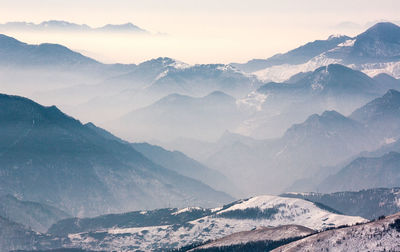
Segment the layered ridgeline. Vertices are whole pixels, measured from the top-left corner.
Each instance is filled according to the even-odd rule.
[[[331,193],[327,194],[309,192],[311,193],[286,193],[281,195],[285,197],[290,197],[303,199],[322,204],[338,211],[344,214],[354,216],[360,216],[370,220],[379,218],[381,216],[385,216],[394,214],[400,212],[400,188],[377,188],[358,191],[348,191]]]
[[[304,251],[312,251],[317,248],[320,251],[384,251],[398,251],[400,247],[398,240],[400,233],[400,214],[398,213],[372,222],[354,226],[330,230],[309,236],[305,238],[280,247],[271,251],[275,252]]]
[[[17,195],[20,199],[42,203],[55,206],[71,215],[89,216],[113,212],[121,212],[130,210],[163,207],[171,205],[178,206],[198,205],[203,206],[212,206],[231,200],[230,196],[215,190],[196,180],[181,175],[154,163],[135,150],[128,144],[113,140],[103,136],[88,126],[66,115],[55,107],[44,107],[28,99],[16,96],[0,95],[0,122],[2,130],[0,134],[0,173],[0,194],[6,194]]]
[[[313,188],[308,188],[321,192],[330,192],[352,190],[352,191],[379,187],[395,187],[399,186],[400,170],[399,160],[400,156],[400,146],[399,142],[400,130],[399,126],[400,120],[400,92],[393,90],[389,90],[384,96],[377,98],[358,109],[351,114],[349,117],[363,124],[365,129],[369,132],[367,137],[376,139],[380,145],[378,149],[369,152],[365,152],[358,154],[343,165],[333,169],[334,173],[321,181]]]
[[[242,231],[248,231],[262,227],[295,224],[306,227],[299,230],[316,230],[367,221],[360,217],[354,217],[336,214],[323,209],[308,201],[274,196],[258,196],[246,200],[242,200],[214,209],[190,208],[180,209],[163,209],[151,211],[141,211],[115,215],[107,215],[94,218],[76,219],[68,219],[58,222],[49,229],[49,233],[63,237],[68,235],[69,239],[63,246],[97,250],[110,250],[125,251],[140,250],[144,251],[155,250],[166,250],[217,239]],[[281,237],[285,237],[286,229],[277,228],[275,237],[279,237],[279,233],[282,232]]]
[[[400,77],[400,66],[399,62],[400,56],[400,27],[392,23],[378,23],[352,39],[346,36],[332,36],[325,40],[314,41],[286,53],[276,55],[268,59],[260,59],[252,60],[244,64],[232,64],[236,67],[244,71],[254,73],[264,80],[281,81],[287,79],[292,75],[301,72],[306,72],[331,63],[337,63],[350,66],[355,69],[360,70],[372,75],[383,72],[390,73],[396,77]]]
[[[193,141],[172,142],[169,146],[181,150],[198,159],[210,167],[220,171],[246,192],[256,193],[265,191],[279,193],[287,190],[295,180],[313,177],[302,183],[298,181],[296,186],[292,186],[289,190],[300,191],[309,191],[318,190],[325,191],[324,186],[328,186],[328,182],[320,183],[329,175],[335,174],[354,159],[362,156],[369,151],[368,155],[376,158],[392,152],[400,152],[399,145],[396,141],[400,132],[398,128],[400,116],[398,102],[400,93],[394,90],[390,90],[381,97],[356,110],[351,116],[347,117],[335,111],[326,111],[321,114],[313,114],[301,123],[291,126],[282,137],[268,140],[257,140],[247,137],[227,133],[218,141],[214,143],[204,143]],[[399,186],[395,180],[397,171],[394,166],[390,172],[388,166],[388,170],[375,168],[382,178],[378,181],[373,182],[374,176],[371,170],[355,170],[351,173],[346,173],[346,180],[337,179],[331,184],[338,186],[327,191],[357,190],[378,187],[392,187]],[[252,169],[243,169],[243,167],[252,167]],[[364,185],[356,184],[357,180]],[[320,184],[318,187],[311,187]]]

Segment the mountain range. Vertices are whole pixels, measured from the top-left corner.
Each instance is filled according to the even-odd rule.
[[[212,209],[191,208],[179,209],[162,209],[154,211],[145,211],[114,215],[106,215],[88,219],[67,219],[54,224],[49,231],[62,237],[68,235],[69,239],[63,246],[96,250],[116,250],[120,251],[139,250],[165,250],[178,248],[195,243],[203,243],[212,239],[218,239],[231,234],[242,231],[248,231],[266,226],[289,225],[296,223],[301,226],[305,226],[304,230],[321,230],[325,228],[367,221],[362,218],[335,214],[319,207],[312,203],[304,200],[264,195],[234,202],[218,208]]]
[[[354,113],[347,117],[335,111],[326,111],[320,114],[312,115],[302,122],[291,126],[282,137],[271,139],[259,140],[233,134],[226,134],[217,142],[204,143],[193,141],[172,142],[167,146],[181,150],[196,158],[206,165],[223,173],[238,186],[253,193],[270,192],[280,193],[285,190],[294,182],[293,178],[301,179],[312,177],[324,167],[339,166],[329,172],[325,172],[319,182],[322,186],[307,189],[321,190],[327,181],[321,182],[329,175],[333,175],[351,162],[354,158],[362,157],[362,153],[374,152],[381,148],[380,154],[372,155],[376,158],[386,154],[391,151],[399,151],[395,142],[397,140],[399,131],[396,127],[399,116],[398,109],[398,91],[389,90],[386,94],[356,109]],[[369,188],[359,187],[355,180],[341,183],[339,178],[331,184],[343,185],[345,187],[333,189],[341,191],[351,188],[346,187],[352,185],[355,190],[373,188],[373,182]],[[389,187],[400,186],[387,180],[394,174],[386,173],[381,170],[382,180],[378,186]],[[347,179],[356,178],[359,171],[352,173],[352,178],[347,173]],[[369,111],[361,117],[356,116],[363,111]],[[372,175],[370,180],[365,180],[366,185],[374,179]],[[307,180],[305,184],[312,185],[311,181]],[[368,177],[360,177],[360,182]],[[252,167],[252,169],[244,169],[244,167]],[[291,186],[291,190],[299,190]],[[367,168],[365,175],[369,174]]]
[[[131,33],[148,34],[149,32],[131,23],[119,24],[107,24],[101,27],[93,28],[86,24],[80,24],[72,23],[67,21],[59,20],[48,20],[37,24],[30,22],[8,22],[0,25],[0,32],[17,31],[32,31],[69,32],[116,32]]]
[[[232,64],[243,71],[255,73],[264,80],[277,81],[283,81],[297,73],[311,71],[328,64],[337,63],[349,66],[354,69],[363,71],[368,74],[375,75],[379,73],[389,73],[395,77],[400,77],[400,66],[398,62],[400,55],[400,28],[396,24],[385,22],[376,24],[357,36],[350,38],[345,36],[331,37],[326,40],[312,42],[283,54],[279,54],[267,59],[252,60],[244,64]]]

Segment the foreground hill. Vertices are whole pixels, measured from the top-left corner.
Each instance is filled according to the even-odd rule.
[[[190,205],[213,206],[232,200],[230,196],[216,191],[196,180],[185,177],[152,162],[134,149],[129,145],[102,136],[88,126],[66,115],[55,107],[45,107],[25,98],[14,96],[0,95],[0,125],[2,129],[0,133],[0,195],[10,194],[17,195],[22,199],[52,205],[74,216],[90,216],[113,212],[125,212],[129,210],[165,207],[171,204],[182,207]]]
[[[59,235],[68,235],[70,242],[66,243],[64,247],[71,247],[96,250],[115,250],[119,251],[146,250],[163,250],[177,248],[195,243],[203,243],[209,240],[214,240],[241,231],[248,231],[258,227],[276,226],[292,224],[298,224],[314,230],[321,230],[325,228],[367,221],[363,218],[335,214],[320,208],[311,202],[299,199],[295,199],[272,196],[259,196],[245,200],[237,201],[219,208],[206,210],[197,208],[189,208],[178,210],[167,209],[156,211],[145,211],[128,214],[103,216],[89,219],[76,219],[64,220],[54,225],[49,231]],[[147,224],[142,222],[137,220],[146,220]],[[73,226],[73,232],[67,230]],[[148,220],[147,216],[154,216]],[[129,215],[133,217],[127,219]]]
[[[400,233],[400,215],[399,213],[389,216],[383,219],[368,223],[354,226],[331,230],[319,233],[288,244],[273,250],[274,252],[295,251],[399,251],[400,249],[399,239]]]

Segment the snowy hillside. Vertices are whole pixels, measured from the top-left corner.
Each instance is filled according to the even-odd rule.
[[[94,250],[99,249],[125,251],[140,250],[169,249],[176,248],[199,242],[218,239],[231,234],[242,231],[247,231],[261,227],[267,227],[294,224],[301,225],[314,230],[319,230],[331,227],[362,222],[367,221],[360,217],[353,217],[335,214],[322,209],[310,202],[304,200],[279,197],[267,196],[260,196],[232,203],[221,208],[212,210],[210,215],[191,221],[185,223],[172,225],[163,225],[146,227],[112,228],[69,235],[71,242],[67,247],[77,247]],[[189,208],[187,211],[194,210]]]
[[[224,247],[243,244],[247,244],[251,242],[268,241],[278,241],[283,239],[287,239],[295,237],[303,237],[311,234],[315,232],[314,230],[301,226],[297,225],[283,225],[285,226],[273,227],[259,227],[254,230],[235,233],[195,248],[193,251],[216,248]]]
[[[320,251],[400,251],[400,245],[399,241],[400,233],[400,213],[399,213],[380,220],[361,225],[333,230],[326,231],[283,246],[274,250],[275,252],[294,251],[316,251],[316,247]]]

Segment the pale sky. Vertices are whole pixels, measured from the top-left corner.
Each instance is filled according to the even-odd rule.
[[[131,22],[155,34],[159,32],[168,34],[168,36],[148,36],[142,37],[124,36],[76,35],[67,34],[19,33],[11,32],[7,34],[28,43],[40,43],[45,42],[60,43],[104,62],[138,63],[147,59],[162,56],[167,56],[190,63],[215,63],[244,62],[253,58],[266,58],[276,53],[287,51],[307,42],[317,39],[326,39],[329,35],[338,33],[352,36],[363,31],[367,25],[380,20],[400,21],[400,0],[394,0],[289,0],[148,0],[139,1],[133,0],[1,0],[0,23],[12,21],[25,21],[38,23],[47,20],[64,20],[80,24],[84,23],[95,27],[110,23],[115,24]]]

